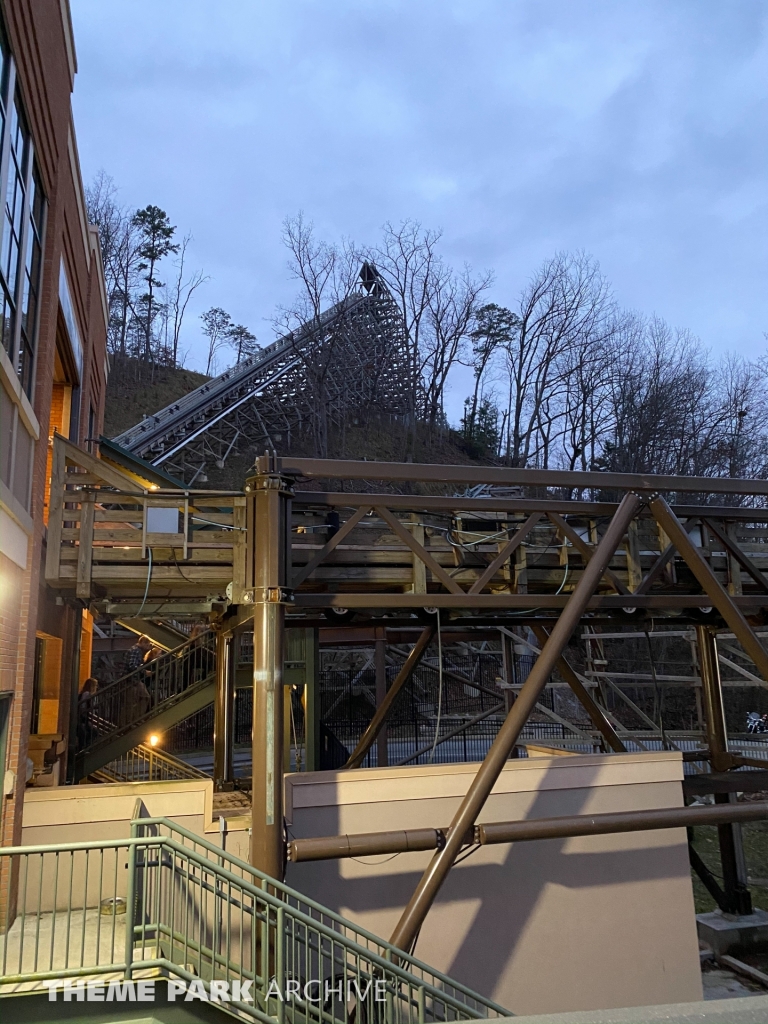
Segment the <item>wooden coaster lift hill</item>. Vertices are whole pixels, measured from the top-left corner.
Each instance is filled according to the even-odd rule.
[[[459,852],[468,844],[709,823],[721,825],[721,852],[727,873],[729,822],[766,817],[766,804],[720,803],[710,807],[476,826],[477,818],[555,668],[572,688],[609,751],[627,749],[611,720],[564,657],[564,649],[579,623],[636,628],[642,622],[695,625],[709,748],[691,755],[721,773],[741,766],[766,767],[766,762],[729,753],[716,648],[716,630],[727,626],[767,682],[768,657],[753,628],[765,624],[768,599],[768,508],[726,503],[733,500],[766,506],[768,481],[319,460],[259,457],[242,493],[169,488],[150,471],[129,472],[107,458],[90,457],[57,434],[54,443],[46,570],[47,583],[113,617],[206,615],[217,630],[216,760],[231,758],[232,679],[230,649],[235,631],[253,627],[252,863],[274,877],[282,878],[286,856],[299,860],[413,849],[436,850],[391,939],[407,951]],[[421,624],[422,633],[345,767],[358,768],[439,625],[447,642],[450,632],[529,626],[540,643],[540,653],[448,828],[285,842],[283,821],[284,717],[283,664],[286,626],[316,629],[335,609],[342,629],[349,618],[380,626]],[[478,484],[498,485],[541,497],[457,497],[450,494]],[[329,482],[358,482],[359,491],[300,490]],[[376,481],[433,494],[373,493]],[[736,880],[731,909],[744,913],[750,902]],[[555,500],[553,492],[597,495],[601,500]],[[726,504],[681,504],[689,496],[702,500]]]

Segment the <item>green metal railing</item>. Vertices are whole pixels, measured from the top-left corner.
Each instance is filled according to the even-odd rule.
[[[81,748],[84,750],[130,728],[139,720],[150,720],[160,707],[179,698],[193,685],[211,676],[215,668],[215,634],[208,630],[191,640],[147,663],[110,684],[99,689],[81,711]]]
[[[232,993],[250,989],[251,1000],[235,999],[227,1007],[246,1020],[289,1022],[404,1024],[506,1016],[509,1012],[286,886],[256,871],[248,864],[164,818],[134,820],[130,839],[0,849],[0,855],[18,880],[18,909],[9,904],[0,941],[0,994],[39,988],[46,979],[87,978],[142,978],[156,974],[191,981],[199,979],[208,992],[213,982],[226,983]]]

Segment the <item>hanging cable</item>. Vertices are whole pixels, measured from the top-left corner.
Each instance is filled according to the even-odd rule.
[[[148,547],[148,572],[144,595],[142,603],[136,615],[137,619],[140,617],[146,603],[152,574],[152,548]]]
[[[438,708],[434,739],[428,763],[433,763],[434,756],[438,740],[441,721],[443,694],[443,661],[442,652],[441,629],[440,611],[437,607],[435,611],[437,618],[438,660],[439,688],[438,697]]]

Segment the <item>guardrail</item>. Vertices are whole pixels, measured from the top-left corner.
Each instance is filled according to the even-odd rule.
[[[18,879],[18,908],[14,915],[10,903],[0,938],[0,994],[39,990],[47,979],[134,979],[161,976],[201,984],[207,993],[224,990],[231,994],[228,1009],[246,1020],[340,1024],[354,1020],[382,1024],[478,1019],[508,1015],[505,1009],[460,985],[197,836],[161,818],[134,821],[130,839],[0,849]]]
[[[116,782],[173,781],[195,779],[209,779],[210,775],[176,757],[148,744],[139,745],[91,774],[100,781]]]
[[[82,712],[81,733],[83,740],[79,747],[84,750],[130,727],[138,721],[149,717],[162,705],[180,696],[190,687],[208,677],[214,671],[216,651],[215,634],[209,629],[192,640],[140,667],[97,691]]]

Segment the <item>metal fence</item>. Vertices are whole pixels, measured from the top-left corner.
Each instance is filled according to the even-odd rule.
[[[19,884],[18,909],[14,917],[10,903],[0,943],[0,993],[5,995],[39,989],[47,979],[139,979],[159,975],[202,984],[207,992],[250,993],[250,998],[232,998],[227,1007],[245,1019],[264,1021],[391,1024],[475,1019],[508,1015],[506,1010],[455,982],[197,836],[162,818],[133,822],[131,839],[0,849],[0,857],[9,859]]]
[[[210,775],[175,757],[148,744],[141,744],[93,773],[93,777],[103,782],[129,782],[185,780],[201,778],[206,780]]]

